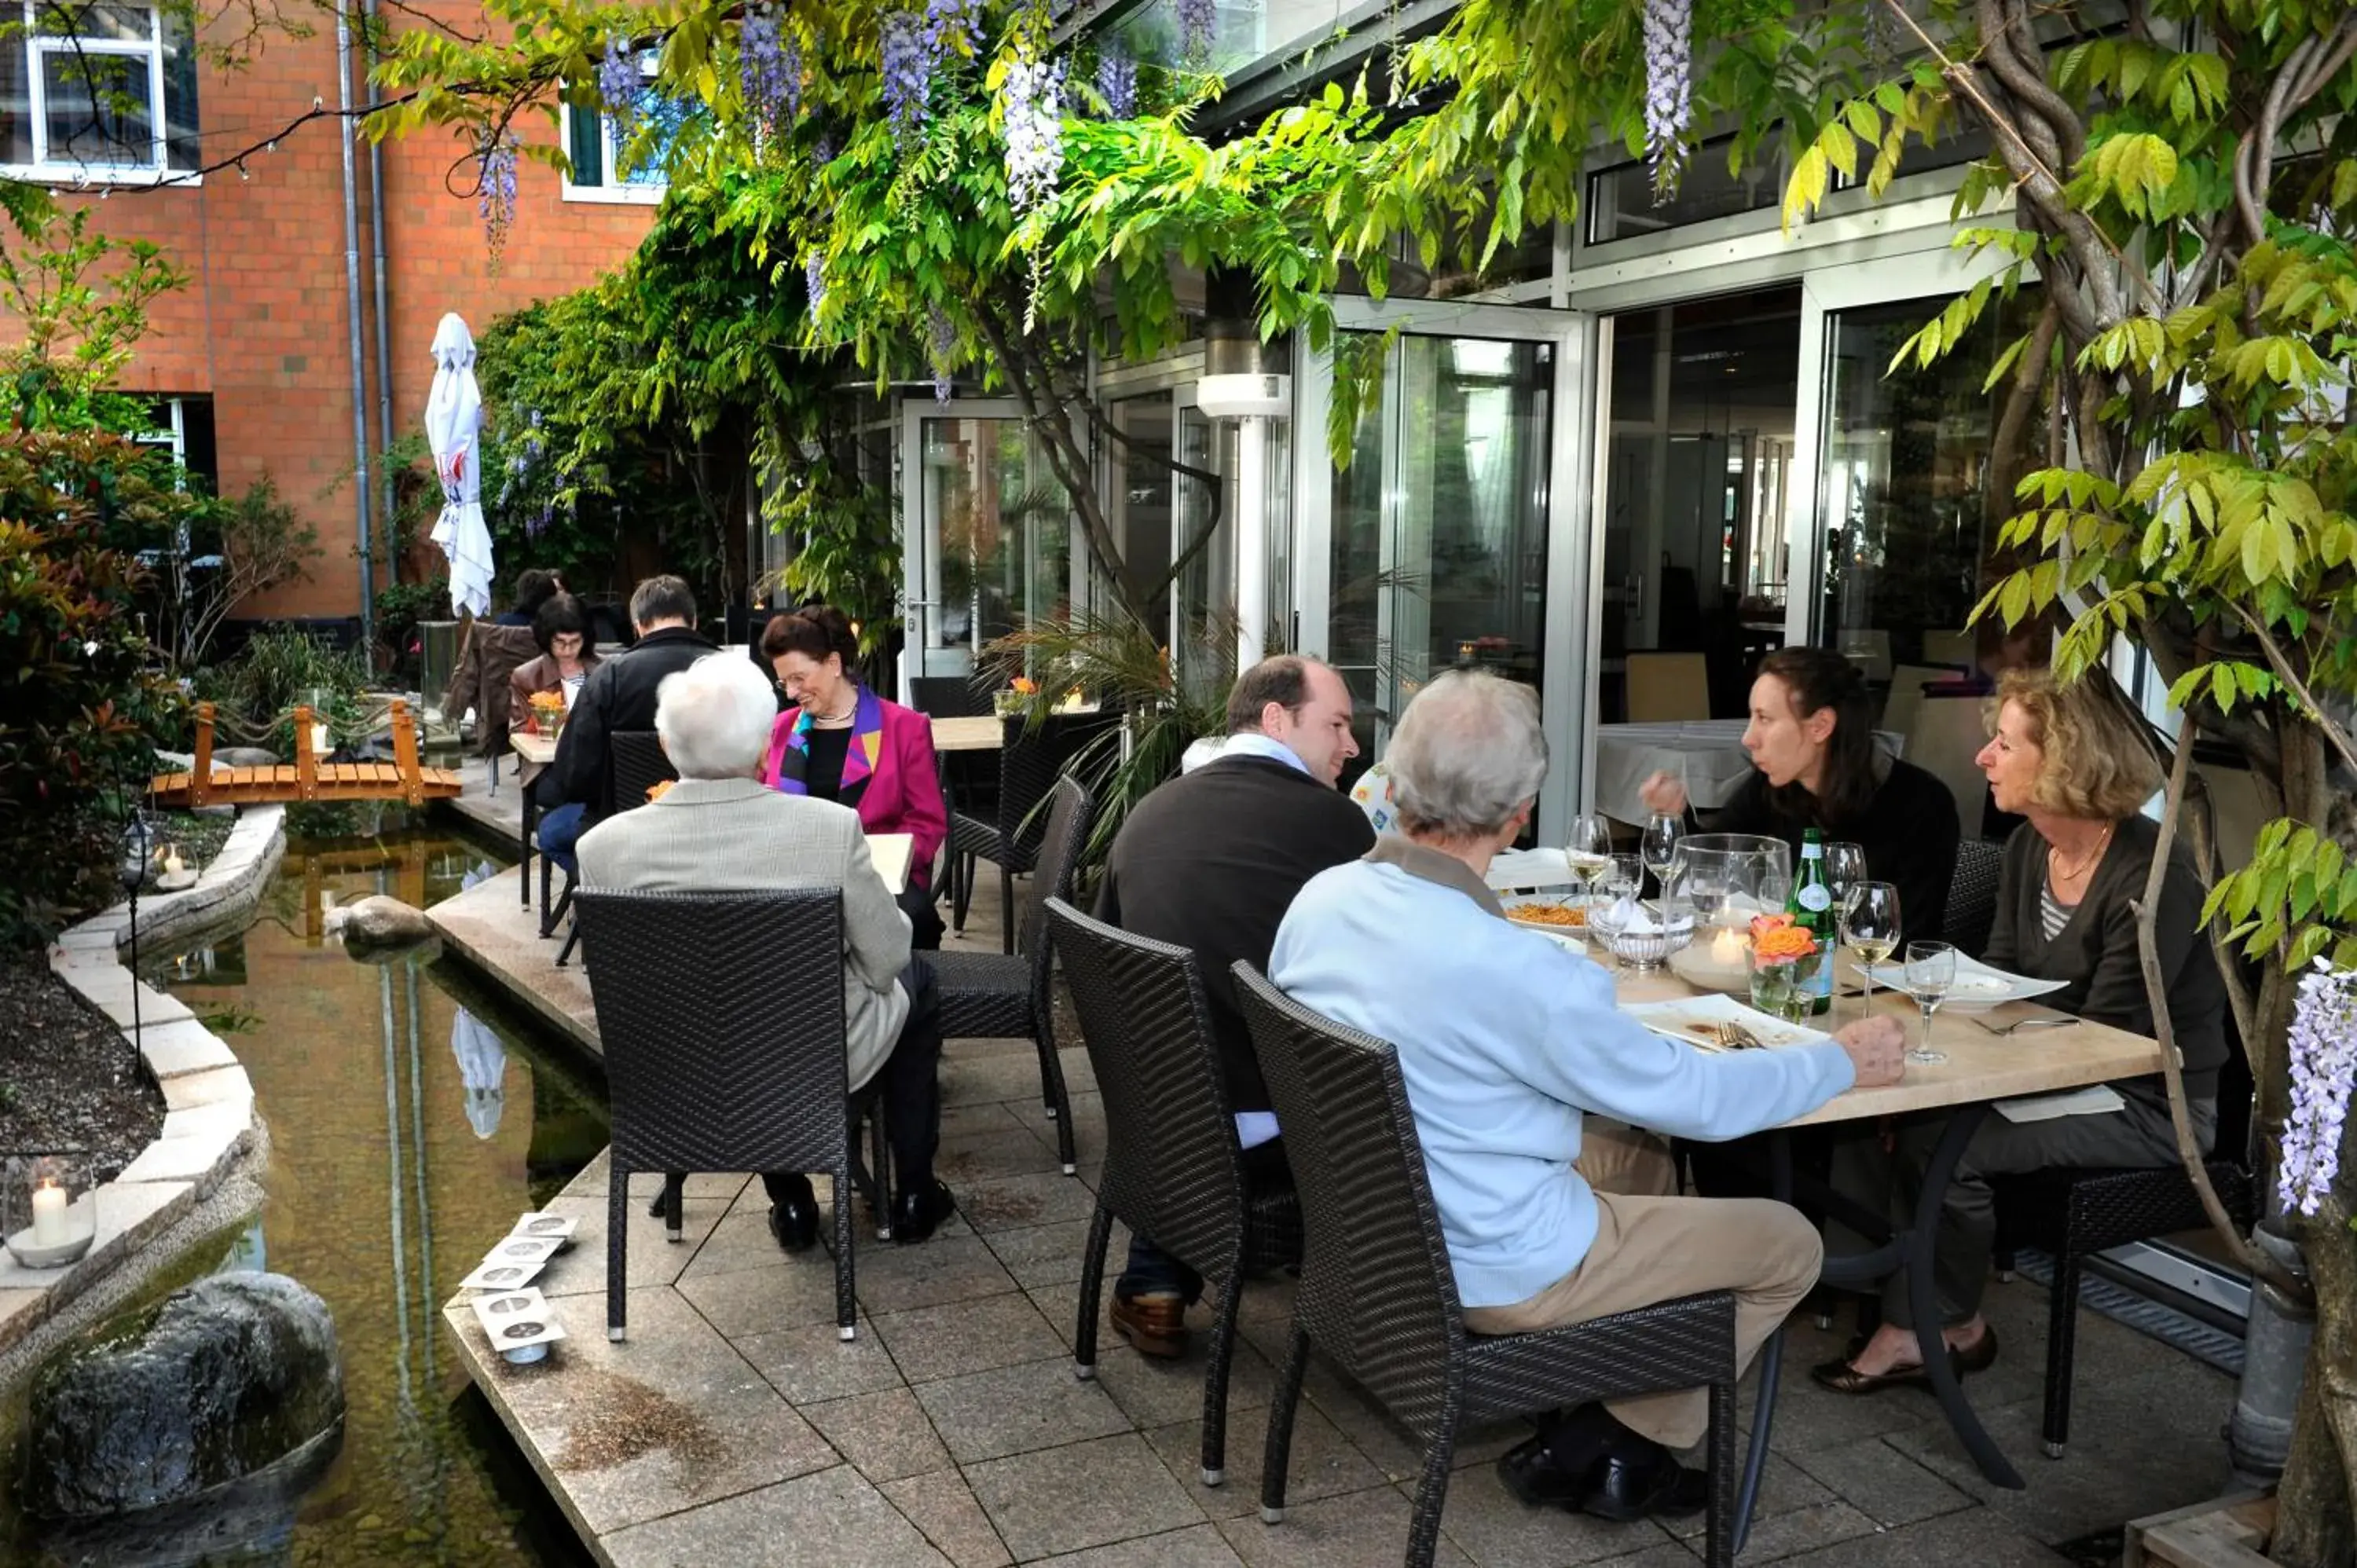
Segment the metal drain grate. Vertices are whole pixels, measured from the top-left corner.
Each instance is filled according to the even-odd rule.
[[[2240,1377],[2244,1364],[2243,1340],[2083,1270],[2080,1292],[2081,1305],[2193,1357],[2231,1376]],[[2015,1254],[2014,1266],[2018,1273],[2043,1286],[2051,1286],[2054,1265],[2052,1257],[2039,1251],[2025,1248]]]

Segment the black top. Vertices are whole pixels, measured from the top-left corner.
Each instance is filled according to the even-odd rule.
[[[2154,1018],[2143,976],[2131,901],[2142,898],[2158,843],[2158,825],[2136,816],[2121,821],[2078,906],[2052,940],[2047,940],[2038,907],[2045,884],[2048,843],[2027,823],[2007,842],[1986,962],[2018,973],[2072,983],[2040,1003],[2147,1037],[2154,1035]],[[2158,956],[2168,981],[2166,997],[2188,1097],[2215,1099],[2220,1068],[2226,1058],[2225,992],[2201,922],[2202,886],[2181,844],[2176,848],[2162,885],[2155,931]],[[2159,1077],[2152,1075],[2115,1086],[2157,1099],[2166,1097]]]
[[[803,786],[810,797],[829,801],[839,801],[842,776],[854,730],[850,727],[823,728],[813,725],[807,734],[805,755],[807,759],[802,776]]]
[[[584,804],[593,818],[611,810],[608,733],[653,730],[658,689],[663,677],[684,670],[716,648],[709,639],[683,626],[652,630],[624,653],[605,659],[593,670],[569,709],[551,769],[561,800]]]
[[[1866,812],[1852,821],[1830,822],[1797,817],[1776,808],[1765,775],[1754,768],[1729,803],[1713,817],[1711,831],[1777,837],[1791,844],[1796,874],[1805,829],[1817,826],[1827,842],[1855,842],[1864,849],[1872,878],[1894,884],[1899,893],[1904,941],[1940,939],[1961,839],[1953,793],[1936,776],[1905,762],[1894,760]]]
[[[1265,1111],[1272,1106],[1238,1003],[1230,966],[1243,959],[1265,971],[1279,924],[1298,889],[1317,873],[1363,856],[1376,838],[1365,813],[1344,794],[1280,760],[1242,756],[1214,761],[1161,785],[1131,811],[1112,846],[1096,909],[1097,918],[1132,932],[1195,950],[1232,1112]]]

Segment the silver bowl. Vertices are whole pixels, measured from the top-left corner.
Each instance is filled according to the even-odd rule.
[[[1634,923],[1615,928],[1609,923],[1598,925],[1591,914],[1590,928],[1592,937],[1624,968],[1633,972],[1649,972],[1662,968],[1672,954],[1684,949],[1692,940],[1697,925],[1692,911],[1683,908],[1668,918],[1650,914],[1642,926]]]

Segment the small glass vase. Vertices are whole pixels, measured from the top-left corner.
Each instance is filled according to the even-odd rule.
[[[12,1258],[25,1269],[61,1268],[81,1259],[91,1247],[96,1229],[94,1187],[87,1169],[53,1155],[21,1162],[0,1187],[0,1238]]]
[[[994,715],[1001,720],[1021,716],[1028,711],[1031,699],[1030,694],[1017,691],[1008,690],[993,693]]]
[[[1754,952],[1750,971],[1750,998],[1753,1008],[1782,1021],[1798,1024],[1807,1021],[1814,1004],[1814,984],[1826,955],[1822,949],[1811,956],[1786,959],[1764,959]]]

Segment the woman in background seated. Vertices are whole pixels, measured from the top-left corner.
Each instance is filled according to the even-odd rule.
[[[568,712],[589,672],[601,660],[596,649],[594,628],[587,607],[578,598],[560,591],[543,602],[531,626],[541,654],[521,665],[510,675],[511,728],[522,729],[532,714],[531,699],[536,693],[560,692]],[[528,789],[543,770],[539,764],[525,764],[519,781]],[[544,809],[559,803],[544,798]]]
[[[764,763],[763,781],[775,789],[832,800],[856,809],[867,833],[909,833],[914,841],[907,885],[898,901],[911,921],[913,945],[920,950],[938,950],[943,927],[933,909],[929,886],[933,864],[948,832],[929,718],[877,695],[856,674],[857,642],[845,615],[834,607],[813,606],[770,618],[760,639],[759,651],[792,704],[779,714]]]
[[[2149,746],[2100,672],[2061,688],[2044,671],[2008,670],[1999,681],[1994,736],[1977,757],[2001,809],[2028,818],[2007,843],[1987,961],[2000,969],[2068,983],[2040,1004],[2147,1037],[2154,1035],[2154,1016],[2142,971],[2132,902],[2143,898],[2157,846],[2158,825],[2140,813],[2162,781]],[[2114,1083],[2121,1108],[2019,1124],[1994,1116],[1980,1126],[1955,1169],[1935,1239],[1935,1269],[1948,1349],[1960,1371],[1979,1370],[1994,1360],[1996,1341],[1978,1311],[1992,1251],[1995,1219],[1990,1177],[2054,1167],[2159,1167],[2179,1160],[2164,1085],[2157,1075]],[[2165,872],[2157,910],[2157,950],[2198,1145],[2206,1153],[2214,1138],[2218,1074],[2225,1058],[2224,990],[2201,923],[2202,886],[2180,845]],[[1940,1124],[1936,1118],[1901,1122],[1895,1156],[1883,1154],[1878,1139],[1846,1142],[1836,1151],[1835,1183],[1864,1203],[1890,1202],[1894,1215],[1910,1215]],[[1902,1280],[1884,1285],[1882,1326],[1846,1359],[1816,1369],[1817,1381],[1839,1392],[1862,1393],[1924,1380]]]
[[[1741,741],[1756,769],[1713,819],[1711,831],[1779,837],[1790,843],[1796,870],[1805,829],[1816,826],[1829,842],[1855,842],[1863,848],[1873,877],[1897,886],[1906,940],[1934,940],[1941,935],[1960,838],[1956,804],[1945,785],[1929,772],[1881,752],[1873,736],[1874,703],[1859,670],[1830,650],[1798,647],[1778,650],[1762,660],[1751,692],[1749,723]],[[1659,772],[1646,781],[1641,793],[1649,811],[1679,813],[1689,807],[1684,787],[1676,778]]]

